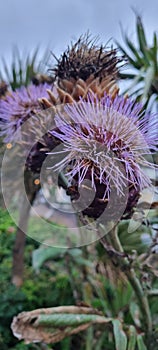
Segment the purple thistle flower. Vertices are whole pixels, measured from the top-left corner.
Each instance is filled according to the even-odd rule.
[[[129,193],[129,198],[127,202],[127,211],[130,212],[136,204],[139,198],[140,191],[152,185],[149,178],[143,170],[143,167],[149,167],[154,168],[155,166],[146,159],[146,155],[149,155],[156,150],[156,145],[158,142],[158,121],[155,116],[147,112],[145,115],[142,111],[142,105],[124,97],[117,96],[114,100],[106,95],[99,101],[95,96],[90,95],[87,102],[81,98],[79,103],[75,102],[64,107],[64,113],[60,111],[56,115],[55,119],[57,130],[52,131],[52,135],[59,139],[63,145],[63,155],[66,151],[66,155],[54,168],[60,171],[64,171],[70,185],[70,189],[74,186],[76,199],[78,196],[78,189],[85,179],[91,180],[91,187],[96,191],[96,196],[92,204],[93,210],[85,210],[84,214],[95,217],[99,217],[103,207],[99,211],[98,206],[99,201],[104,203],[104,209],[110,196],[111,188],[115,188],[117,195],[123,196],[126,188],[128,187]],[[72,192],[68,190],[68,192],[72,197]]]
[[[6,136],[4,140],[6,142],[10,142],[18,137],[18,129],[29,117],[34,115],[42,109],[38,100],[40,98],[48,98],[47,89],[49,89],[51,85],[44,83],[46,84],[41,84],[37,86],[31,84],[27,87],[22,87],[18,89],[10,94],[8,94],[5,98],[0,100],[0,120],[1,136]]]

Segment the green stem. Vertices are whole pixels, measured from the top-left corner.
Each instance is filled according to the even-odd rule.
[[[147,297],[144,292],[139,280],[137,277],[135,272],[133,268],[131,268],[130,263],[128,258],[125,254],[123,255],[124,251],[119,239],[117,230],[116,226],[110,233],[110,240],[112,244],[112,247],[116,250],[116,254],[115,257],[118,261],[119,265],[125,274],[133,289],[138,300],[139,304],[143,317],[147,335],[152,332],[152,323],[149,305]],[[101,240],[102,245],[103,243],[104,248],[106,248],[106,238],[105,235]],[[123,254],[122,255],[122,257],[118,255],[117,253]],[[108,254],[108,250],[107,248],[107,252]]]

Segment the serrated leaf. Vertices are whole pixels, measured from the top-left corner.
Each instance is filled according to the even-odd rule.
[[[116,350],[126,350],[127,348],[127,337],[124,331],[123,331],[121,322],[117,319],[113,320],[112,321],[114,332],[114,336],[115,340]]]
[[[144,343],[142,335],[138,335],[137,338],[137,342],[138,350],[148,350],[145,344]]]
[[[135,350],[136,342],[137,338],[135,337],[137,336],[135,327],[131,325],[129,328],[129,339],[128,346],[127,350]]]

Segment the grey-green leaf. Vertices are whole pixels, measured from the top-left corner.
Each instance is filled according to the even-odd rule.
[[[41,247],[33,251],[32,256],[32,264],[34,269],[35,269],[37,273],[45,261],[46,261],[50,259],[61,258],[62,255],[65,254],[66,249],[64,249],[53,247],[43,248]]]
[[[123,331],[121,322],[117,319],[113,320],[112,321],[114,333],[114,336],[115,340],[116,350],[126,350],[127,348],[127,337],[124,331]]]
[[[135,327],[131,325],[129,328],[129,339],[128,346],[127,350],[135,350],[136,342],[136,331]]]
[[[147,350],[147,348],[145,344],[144,343],[142,335],[138,335],[137,338],[137,342],[138,350]]]
[[[154,77],[155,71],[153,65],[152,65],[150,66],[149,66],[146,72],[146,74],[144,82],[144,90],[142,98],[142,100],[147,98],[152,84]]]

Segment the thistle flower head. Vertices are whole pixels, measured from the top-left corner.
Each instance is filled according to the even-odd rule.
[[[8,142],[15,138],[19,128],[29,117],[37,113],[42,109],[38,100],[38,99],[42,97],[48,97],[47,90],[50,86],[47,84],[42,84],[38,86],[32,84],[27,87],[22,87],[18,89],[10,94],[8,94],[5,98],[0,100],[0,116],[1,120],[0,125],[1,131],[1,135],[6,136],[5,141]]]
[[[76,80],[81,79],[85,81],[93,74],[95,78],[99,77],[101,81],[105,76],[110,75],[112,79],[116,79],[118,71],[117,66],[118,62],[120,61],[116,54],[116,49],[107,50],[106,46],[97,44],[97,38],[93,39],[89,34],[85,34],[87,35],[82,36],[63,53],[60,59],[57,59],[57,65],[53,70],[56,78],[57,77],[60,79],[74,79]]]
[[[99,99],[104,96],[105,92],[113,97],[118,93],[118,88],[116,83],[118,76],[118,63],[124,61],[117,56],[117,50],[112,48],[110,49],[105,46],[97,44],[97,39],[92,39],[90,35],[86,34],[85,36],[82,36],[63,53],[59,59],[55,57],[57,61],[56,66],[52,69],[57,92],[57,97],[52,93],[49,94],[49,103],[45,99],[44,103],[45,107],[50,103],[54,105],[61,103],[71,103],[74,101],[79,101],[80,97],[86,99],[89,93],[95,93]]]
[[[56,167],[56,168],[65,172],[71,188],[73,183],[75,183],[76,194],[80,186],[85,179],[89,179],[98,199],[107,202],[110,196],[111,189],[115,188],[117,195],[123,195],[126,187],[128,186],[130,202],[134,205],[138,200],[140,191],[144,188],[151,186],[150,179],[145,174],[143,170],[144,166],[154,167],[154,165],[148,162],[144,156],[150,154],[150,149],[156,150],[156,144],[158,140],[157,128],[158,122],[155,117],[149,113],[143,115],[142,110],[142,105],[134,102],[130,99],[123,98],[118,96],[114,99],[106,95],[100,100],[93,96],[89,96],[88,100],[80,99],[80,103],[69,104],[64,107],[64,113],[58,112],[55,119],[57,128],[59,128],[51,134],[63,143],[63,154],[68,153]],[[127,202],[128,211],[131,203]],[[86,211],[87,216],[90,212]]]

